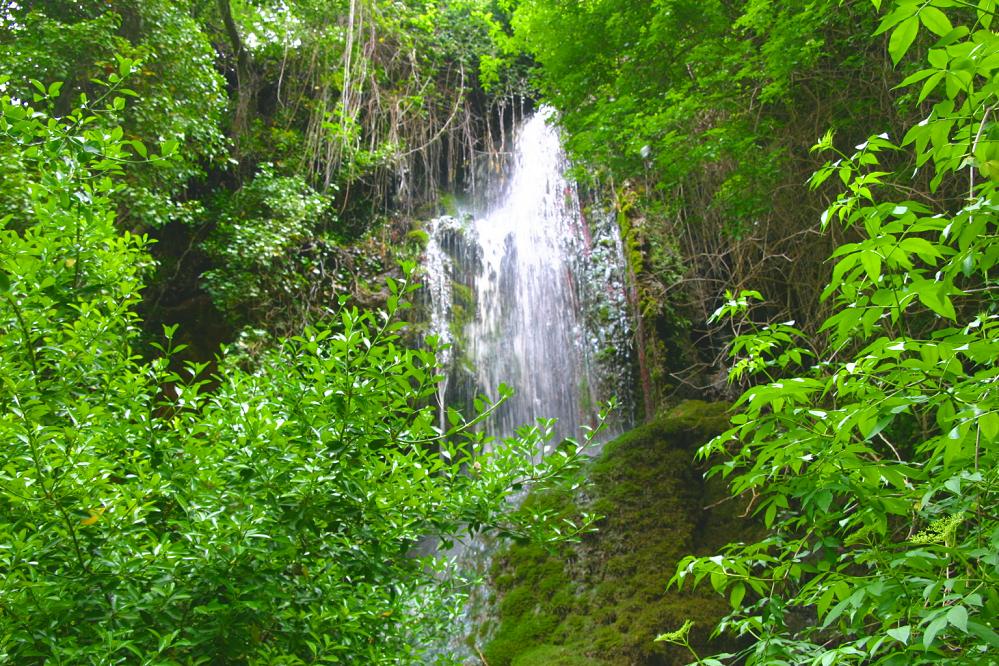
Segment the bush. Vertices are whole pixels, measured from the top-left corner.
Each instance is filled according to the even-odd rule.
[[[821,338],[806,340],[790,323],[776,324],[735,339],[733,376],[751,375],[760,383],[742,394],[731,428],[701,451],[724,458],[712,472],[729,480],[734,493],[750,498],[771,532],[762,540],[732,546],[719,555],[682,561],[674,580],[706,581],[729,598],[734,613],[720,625],[752,639],[750,648],[730,660],[750,664],[979,664],[999,660],[999,518],[993,508],[999,501],[999,304],[994,266],[999,259],[995,120],[999,39],[991,28],[995,4],[981,1],[961,8],[947,0],[893,3],[879,31],[889,33],[888,52],[899,63],[923,29],[929,66],[910,74],[902,86],[919,85],[918,102],[927,101],[928,115],[896,143],[886,135],[874,136],[849,153],[838,153],[830,132],[816,148],[838,154],[812,177],[813,187],[836,175],[845,189],[821,217],[824,227],[840,222],[857,240],[834,250],[832,275],[823,296],[833,304]],[[912,195],[912,170],[894,175],[880,165],[907,146],[913,148],[916,166],[933,172],[931,191]],[[750,293],[732,297],[718,315],[745,312]],[[816,362],[809,367],[809,346],[816,350]]]
[[[524,537],[543,538],[552,531],[543,524],[521,525],[507,518],[506,494],[516,484],[559,477],[575,468],[576,454],[561,450],[534,466],[529,454],[551,434],[544,423],[492,448],[470,427],[493,408],[483,403],[471,423],[452,412],[448,433],[435,428],[436,414],[426,406],[438,378],[433,350],[412,350],[399,345],[399,316],[414,285],[390,282],[387,309],[377,314],[341,307],[336,319],[285,341],[246,372],[222,359],[210,393],[203,366],[190,364],[180,373],[170,370],[174,329],[167,329],[158,356],[145,362],[134,352],[140,324],[134,312],[148,259],[146,238],[115,231],[113,199],[123,162],[135,159],[115,122],[117,75],[103,98],[65,117],[54,117],[8,97],[0,98],[0,158],[22,165],[14,182],[30,205],[17,218],[5,217],[0,228],[0,462],[0,660],[16,663],[427,663],[420,646],[444,628],[461,595],[435,577],[436,561],[412,555],[414,545],[426,537],[499,525]],[[38,103],[54,91],[39,85]]]
[[[332,218],[330,198],[315,192],[301,177],[276,175],[271,164],[264,164],[254,178],[230,197],[220,197],[215,228],[203,244],[203,248],[216,267],[202,275],[203,284],[216,306],[236,324],[268,320],[281,298],[292,295],[294,300],[305,300],[310,290],[327,278],[321,262],[313,261],[322,241],[316,236],[325,218]],[[337,275],[334,279],[341,283],[346,281],[346,275]]]

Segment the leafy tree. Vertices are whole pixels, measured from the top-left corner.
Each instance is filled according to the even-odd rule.
[[[123,106],[120,88],[135,64],[124,58],[104,93],[61,117],[44,109],[60,87],[35,84],[34,102],[0,97],[0,157],[20,166],[16,179],[3,171],[2,187],[15,189],[27,205],[0,221],[0,550],[0,659],[16,663],[266,664],[427,662],[423,647],[442,627],[462,597],[457,581],[436,578],[440,562],[414,553],[422,539],[494,527],[529,539],[554,534],[542,515],[509,520],[506,496],[519,483],[564,477],[578,465],[574,447],[562,447],[534,463],[531,454],[550,437],[551,424],[541,423],[504,442],[491,442],[473,427],[494,408],[484,403],[469,421],[452,411],[449,430],[442,433],[428,401],[438,377],[433,350],[410,350],[398,339],[405,326],[396,319],[415,285],[392,281],[384,312],[371,313],[341,306],[336,318],[283,342],[246,369],[223,359],[216,377],[204,377],[204,365],[188,364],[179,373],[170,369],[175,328],[168,328],[159,354],[145,362],[134,353],[141,323],[134,311],[149,261],[147,237],[116,231],[114,201],[126,170],[137,158],[170,169],[169,145],[140,156],[114,118]]]
[[[732,428],[701,450],[702,457],[723,456],[711,473],[729,478],[733,492],[746,498],[771,531],[757,543],[735,544],[714,557],[691,557],[680,565],[673,583],[706,581],[729,597],[734,612],[718,627],[752,639],[741,655],[720,655],[700,663],[742,659],[751,664],[980,664],[999,660],[999,482],[999,304],[994,267],[999,259],[995,116],[999,95],[999,38],[994,31],[995,3],[934,0],[919,3],[902,0],[889,5],[877,32],[888,34],[887,52],[899,64],[918,42],[924,61],[901,84],[929,103],[927,116],[901,137],[872,136],[853,151],[839,153],[829,132],[815,148],[837,154],[812,177],[813,188],[835,176],[844,188],[822,216],[823,229],[842,225],[858,238],[835,249],[831,279],[822,296],[831,306],[814,359],[794,323],[773,324],[735,339],[733,377],[752,374],[760,383],[742,394]],[[918,168],[932,171],[931,189],[963,188],[964,197],[950,206],[911,188],[911,173],[891,174],[892,155],[911,149]],[[719,317],[740,314],[758,294],[742,293],[719,309]]]

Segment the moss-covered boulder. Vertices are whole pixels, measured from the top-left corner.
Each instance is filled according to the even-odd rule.
[[[590,496],[584,499],[567,490],[531,494],[526,507],[548,509],[570,515],[584,509],[604,515],[597,531],[576,544],[563,545],[552,551],[537,545],[514,544],[497,555],[491,574],[499,613],[495,627],[483,628],[481,635],[491,636],[482,651],[489,666],[560,666],[665,665],[689,663],[691,654],[675,646],[653,642],[656,635],[679,628],[688,618],[696,622],[690,640],[701,655],[733,648],[732,644],[707,639],[712,626],[729,610],[726,601],[708,589],[665,590],[679,560],[687,554],[713,552],[730,541],[741,540],[754,528],[735,501],[719,502],[725,497],[722,485],[703,481],[703,469],[693,459],[695,449],[725,428],[727,404],[687,401],[659,420],[631,431],[608,444],[592,466]]]

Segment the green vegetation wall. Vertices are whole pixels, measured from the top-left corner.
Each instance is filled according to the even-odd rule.
[[[888,54],[908,74],[899,86],[926,114],[897,135],[878,133],[844,151],[829,131],[815,148],[829,158],[809,179],[812,189],[831,184],[838,194],[819,218],[822,232],[838,226],[856,239],[839,245],[830,256],[830,274],[821,295],[830,311],[815,337],[785,322],[756,326],[744,316],[759,294],[744,292],[729,298],[717,314],[741,320],[749,329],[732,342],[732,377],[752,384],[737,401],[731,428],[699,452],[718,461],[711,473],[729,479],[733,494],[751,498],[769,531],[760,541],[734,545],[712,558],[692,557],[681,563],[673,582],[703,582],[739,601],[726,624],[752,644],[730,659],[752,664],[991,664],[999,661],[999,518],[991,508],[999,501],[999,394],[999,302],[997,298],[999,149],[994,112],[999,104],[999,41],[995,2],[962,3],[933,0],[923,3],[871,3],[883,12],[877,32],[886,34]]]
[[[143,301],[149,326],[180,321],[195,323],[207,339],[190,339],[208,359],[217,343],[244,326],[276,332],[291,333],[325,313],[341,294],[367,305],[385,301],[378,278],[395,271],[397,248],[404,256],[420,250],[415,242],[407,242],[408,223],[397,216],[434,202],[441,190],[473,185],[475,156],[490,152],[512,115],[523,78],[516,64],[500,66],[490,35],[500,29],[501,14],[486,0],[386,3],[369,0],[250,2],[223,0],[116,0],[112,2],[8,2],[0,12],[0,72],[5,91],[16,99],[32,99],[34,79],[47,88],[59,81],[54,111],[67,112],[83,93],[92,99],[102,93],[95,81],[117,71],[118,57],[142,63],[122,92],[133,99],[120,110],[123,136],[135,149],[136,160],[124,167],[127,186],[115,194],[118,226],[154,237],[153,253],[161,264]],[[150,169],[142,160],[150,146],[162,143],[172,151],[169,165]],[[0,215],[21,206],[3,193]],[[2,177],[17,179],[17,165],[3,165]]]
[[[544,100],[558,108],[568,147],[587,174],[613,193],[636,282],[635,302],[642,319],[642,348],[648,411],[675,396],[722,389],[725,344],[738,330],[706,326],[709,315],[721,304],[723,291],[752,287],[768,295],[768,305],[755,312],[757,319],[795,319],[806,331],[815,332],[824,310],[815,300],[824,283],[824,259],[845,233],[816,234],[816,222],[829,199],[824,188],[810,193],[802,186],[821,161],[808,151],[827,129],[834,128],[842,145],[858,145],[873,127],[894,134],[919,108],[894,102],[888,92],[901,78],[886,55],[884,36],[873,36],[877,15],[867,0],[740,0],[735,2],[672,0],[661,2],[605,0],[583,3],[554,0],[524,0],[514,3],[512,24],[515,43],[530,51],[539,65],[534,78]]]

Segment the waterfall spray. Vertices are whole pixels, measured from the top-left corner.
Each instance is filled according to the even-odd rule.
[[[614,217],[599,213],[585,219],[576,185],[566,175],[569,166],[555,128],[548,122],[550,113],[542,110],[516,127],[506,168],[495,174],[481,203],[431,222],[424,269],[430,298],[430,330],[438,339],[451,345],[439,358],[447,376],[439,391],[440,403],[467,406],[475,395],[483,394],[493,400],[499,384],[509,384],[516,391],[489,424],[490,431],[497,436],[511,435],[517,427],[542,418],[557,418],[556,438],[574,437],[582,426],[594,426],[599,404],[615,393],[624,406],[616,421],[628,422],[630,415],[629,385],[631,343],[625,284],[625,267]]]

